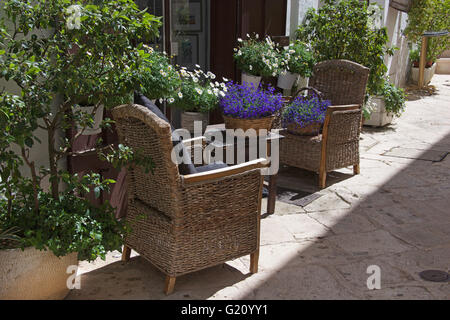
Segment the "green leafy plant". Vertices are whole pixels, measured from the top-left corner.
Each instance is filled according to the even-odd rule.
[[[144,66],[149,66],[149,56],[143,48],[143,43],[155,37],[161,24],[161,19],[140,10],[132,0],[85,1],[55,0],[10,0],[2,2],[2,18],[0,22],[0,79],[16,85],[18,92],[5,88],[0,95],[0,192],[3,196],[0,202],[0,226],[4,229],[16,227],[20,228],[21,245],[52,250],[58,257],[73,252],[78,252],[79,258],[92,260],[99,256],[104,258],[107,250],[121,249],[122,237],[127,228],[114,217],[114,208],[107,202],[100,206],[94,206],[83,196],[92,191],[97,198],[102,191],[106,191],[114,181],[89,172],[80,176],[72,176],[60,165],[65,157],[77,155],[72,149],[73,143],[82,135],[84,128],[92,126],[94,114],[101,104],[107,108],[130,101],[130,96],[141,83],[138,76]],[[114,165],[135,164],[142,165],[145,161],[140,158],[138,151],[124,147],[115,149],[111,146],[98,147],[83,154],[110,154],[102,157]],[[29,151],[34,148],[45,150],[47,158],[44,165],[39,165]],[[95,103],[94,110],[89,114],[74,111],[76,106],[86,102]],[[75,121],[84,127],[69,139],[64,134],[65,130],[72,127]],[[102,123],[107,128],[112,124],[111,118]],[[41,138],[47,142],[44,148]]]
[[[171,64],[169,58],[165,53],[159,52],[150,47],[144,46],[144,49],[148,55],[148,60],[144,62],[138,77],[140,82],[140,87],[137,89],[150,99],[168,98],[173,92],[177,91],[181,84],[181,80],[179,74]]]
[[[281,55],[278,45],[272,41],[270,37],[266,37],[264,40],[260,40],[258,35],[251,36],[247,35],[248,39],[244,40],[239,38],[238,40],[239,44],[238,48],[235,48],[234,58],[239,69],[250,75],[266,77],[276,77],[281,71],[285,69],[286,62]]]
[[[404,33],[409,40],[420,48],[423,33],[433,31],[446,31],[450,30],[450,0],[413,0],[411,9],[408,13],[408,24],[404,31]],[[448,36],[435,37],[429,38],[427,48],[427,62],[434,63],[439,55],[450,47],[449,41],[450,37]]]
[[[181,68],[180,72],[182,83],[180,90],[172,95],[168,100],[169,103],[175,105],[185,111],[192,112],[200,112],[205,113],[217,107],[219,102],[219,98],[225,96],[227,88],[224,82],[220,83],[215,81],[216,77],[211,71],[206,73],[199,68],[201,67],[197,65],[195,71],[189,71],[184,67]]]
[[[368,86],[368,93],[373,94],[378,91],[383,85],[383,78],[387,70],[384,60],[385,54],[393,54],[393,49],[387,46],[388,37],[386,28],[378,28],[374,25],[373,20],[377,13],[374,8],[368,9],[366,2],[357,0],[344,0],[340,1],[332,0],[325,0],[324,5],[317,10],[311,9],[307,12],[304,23],[300,25],[297,31],[297,36],[300,40],[310,44],[313,50],[314,56],[318,62],[326,60],[337,59],[345,59],[356,62],[370,68],[370,72]]]
[[[298,74],[305,78],[310,77],[315,63],[315,58],[314,60],[313,54],[306,44],[298,40],[291,43],[288,47],[283,50],[282,54],[286,64],[286,70],[292,73]]]
[[[382,90],[378,93],[384,97],[386,111],[393,114],[398,117],[401,115],[405,108],[405,93],[403,89],[395,86],[391,83],[385,79]]]

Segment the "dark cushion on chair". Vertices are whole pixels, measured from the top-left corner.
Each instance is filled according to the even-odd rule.
[[[174,129],[167,118],[160,109],[145,96],[141,93],[135,92],[134,95],[134,103],[143,106],[147,108],[157,116],[161,119],[165,121],[170,124],[171,130],[174,133]],[[183,145],[182,153],[183,163],[179,164],[178,167],[179,173],[182,175],[194,174],[198,172],[193,164],[192,164],[190,155],[186,148]],[[174,147],[180,143],[180,139],[177,134],[173,134],[172,138]]]
[[[201,173],[211,171],[228,167],[228,165],[222,162],[215,162],[215,163],[203,166],[197,167],[196,168],[197,173]]]

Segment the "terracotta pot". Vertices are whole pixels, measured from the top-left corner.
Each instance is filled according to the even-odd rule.
[[[78,266],[77,254],[73,253],[61,258],[56,257],[51,251],[41,251],[30,247],[23,251],[20,249],[12,249],[0,250],[0,300],[54,300],[63,299],[69,292],[67,282],[71,274],[67,272],[68,266]]]
[[[319,134],[323,124],[321,123],[312,123],[305,127],[300,127],[298,124],[294,123],[290,123],[292,124],[288,124],[287,129],[288,132],[295,135],[314,136]]]
[[[223,116],[225,124],[226,129],[234,129],[232,130],[242,129],[244,132],[250,129],[254,129],[258,134],[260,130],[266,130],[267,132],[271,130],[272,126],[275,117],[273,114],[272,116],[256,119],[249,119],[235,118],[227,116]]]

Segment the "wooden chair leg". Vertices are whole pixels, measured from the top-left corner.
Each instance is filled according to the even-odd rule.
[[[327,174],[325,170],[321,170],[319,174],[319,188],[321,189],[326,188],[326,182]]]
[[[358,164],[356,165],[354,165],[353,168],[354,174],[356,175],[360,174],[360,165]]]
[[[125,245],[124,244],[122,255],[122,261],[127,262],[129,261],[131,253],[131,248]]]
[[[259,250],[250,255],[250,272],[253,274],[257,273],[258,271],[259,253]]]
[[[169,295],[173,293],[176,279],[176,277],[174,277],[166,276],[165,285],[165,289],[164,291],[166,295]]]

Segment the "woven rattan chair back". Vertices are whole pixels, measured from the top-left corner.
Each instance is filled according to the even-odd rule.
[[[171,159],[172,146],[171,129],[169,123],[161,119],[145,107],[138,105],[124,105],[113,109],[112,114],[115,120],[120,142],[125,145],[131,147],[134,152],[138,151],[144,156],[150,157],[154,164],[154,168],[153,172],[146,172],[142,166],[136,166],[128,171],[128,196],[132,198],[140,201],[170,218],[174,218],[179,207],[178,200],[180,197],[180,178],[177,165]]]
[[[314,88],[321,92],[323,99],[330,100],[332,105],[341,105],[358,104],[363,106],[369,73],[369,69],[357,63],[347,60],[338,60],[329,60],[321,62],[315,65],[313,71],[313,75],[310,79],[309,86]]]

